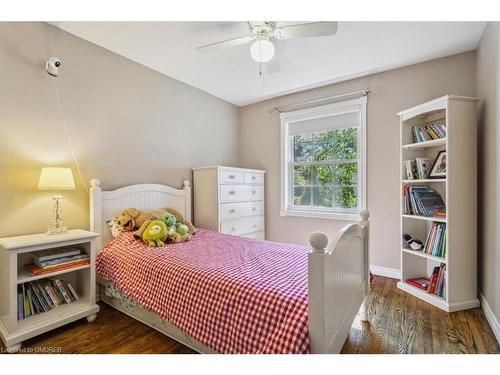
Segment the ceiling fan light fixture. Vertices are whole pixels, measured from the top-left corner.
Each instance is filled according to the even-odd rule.
[[[275,50],[273,43],[268,40],[264,39],[259,39],[261,40],[257,40],[251,45],[250,50],[252,58],[257,62],[268,62],[273,58]]]

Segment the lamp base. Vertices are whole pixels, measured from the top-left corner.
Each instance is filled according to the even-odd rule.
[[[48,229],[46,233],[49,235],[56,235],[63,234],[67,233],[67,226],[61,226],[59,227],[53,227]]]
[[[62,207],[62,201],[63,199],[61,194],[55,194],[52,198],[54,202],[53,212],[54,214],[53,222],[53,226],[47,230],[47,235],[54,235],[63,234],[67,233],[67,226],[62,226],[63,220],[61,215]]]

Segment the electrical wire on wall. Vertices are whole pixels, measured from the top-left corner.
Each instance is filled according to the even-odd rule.
[[[60,59],[52,57],[46,62],[46,70],[49,75],[49,80],[54,90],[57,104],[58,112],[62,122],[69,149],[74,163],[76,167],[79,178],[87,193],[89,192],[88,186],[85,181],[83,177],[78,159],[73,146],[71,138],[70,133],[64,114],[62,107],[59,92],[55,80],[59,73],[59,68],[61,64]]]

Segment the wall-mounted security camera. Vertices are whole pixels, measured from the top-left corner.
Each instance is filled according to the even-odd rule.
[[[61,62],[59,58],[55,57],[50,57],[48,61],[46,63],[46,69],[47,73],[51,75],[56,77],[59,75],[59,71],[61,66]]]

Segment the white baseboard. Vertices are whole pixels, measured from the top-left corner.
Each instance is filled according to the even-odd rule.
[[[497,318],[493,312],[493,311],[487,302],[483,294],[479,291],[479,294],[481,305],[482,310],[498,342],[500,343],[500,324]]]
[[[370,269],[373,274],[375,275],[396,279],[400,279],[400,277],[401,273],[399,269],[393,268],[385,267],[374,265],[370,265]]]

